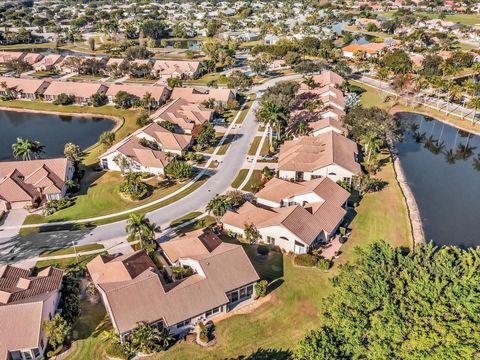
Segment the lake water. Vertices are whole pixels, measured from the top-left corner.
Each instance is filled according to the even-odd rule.
[[[12,149],[11,147],[18,137],[25,138],[34,141],[38,141],[45,146],[45,157],[63,156],[64,145],[69,142],[79,145],[83,150],[97,142],[100,134],[105,131],[114,129],[115,123],[113,120],[97,117],[88,117],[47,114],[40,114],[25,112],[4,111],[0,110],[0,160],[8,160],[13,159]]]
[[[408,123],[404,141],[397,144],[400,160],[406,177],[417,202],[422,219],[426,238],[439,245],[454,245],[465,247],[480,245],[480,137],[476,136],[422,115],[410,113],[400,113],[401,118]]]

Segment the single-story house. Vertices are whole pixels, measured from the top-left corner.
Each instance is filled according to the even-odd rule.
[[[44,353],[47,346],[48,337],[43,329],[43,321],[50,319],[54,316],[59,303],[63,272],[58,269],[50,267],[43,269],[36,275],[32,275],[32,271],[9,265],[0,266],[0,360],[24,360],[28,359],[35,360],[43,358]]]
[[[192,103],[182,98],[176,98],[176,99],[165,105],[152,114],[151,119],[157,122],[167,121],[175,125],[181,133],[190,134],[194,133],[194,129],[206,122],[212,120],[214,112],[214,110],[205,107],[197,103]]]
[[[29,64],[32,65],[42,60],[44,56],[42,54],[36,53],[28,53],[23,56],[22,61],[24,61]]]
[[[54,158],[52,159],[44,159],[21,161],[12,161],[0,162],[0,210],[16,209],[35,206],[39,204],[43,201],[58,200],[65,195],[67,189],[65,182],[73,177],[74,168],[71,162],[64,158]]]
[[[230,100],[235,98],[234,93],[229,89],[222,88],[214,89],[208,89],[189,87],[175,87],[172,91],[171,98],[173,99],[182,98],[191,103],[202,103],[211,100],[218,104],[226,104]]]
[[[100,163],[103,169],[107,170],[122,171],[122,169],[117,162],[117,155],[124,156],[128,161],[123,171],[147,172],[157,175],[161,175],[165,173],[164,169],[171,161],[174,154],[178,155],[187,150],[193,141],[191,135],[177,134],[173,133],[165,129],[156,123],[152,123],[136,131],[131,135],[113,146],[100,156]]]
[[[156,60],[153,64],[152,73],[153,71],[154,75],[165,81],[170,78],[195,79],[200,76],[201,72],[201,62],[197,61],[188,61],[166,60]]]
[[[278,36],[270,34],[267,34],[264,38],[264,44],[267,45],[274,45],[281,39]]]
[[[347,129],[343,126],[342,122],[339,121],[332,117],[326,117],[309,123],[310,132],[308,133],[312,136],[318,136],[328,132],[333,131],[344,136],[346,136],[348,133]]]
[[[155,108],[165,103],[168,98],[170,94],[170,90],[166,86],[148,85],[122,84],[111,84],[108,89],[106,93],[110,104],[113,104],[116,96],[118,92],[122,91],[126,92],[131,95],[131,100],[141,100],[146,93],[150,93],[152,99],[151,104],[152,107]]]
[[[381,43],[368,43],[366,44],[351,44],[346,46],[342,48],[342,53],[344,57],[349,58],[354,58],[356,53],[361,53],[363,58],[377,57],[382,54],[387,44]]]
[[[52,81],[48,87],[43,94],[46,101],[53,101],[61,94],[73,95],[75,98],[75,104],[87,104],[90,102],[91,96],[98,93],[100,94],[104,94],[107,92],[108,88],[105,84],[84,82],[80,83],[65,81]]]
[[[107,59],[103,57],[87,56],[82,56],[66,55],[62,61],[55,65],[55,68],[59,71],[66,74],[77,72],[78,69],[73,66],[72,66],[70,58],[76,58],[80,59],[80,64],[82,64],[89,59],[91,59],[104,62],[106,65]]]
[[[278,164],[279,177],[296,181],[309,180],[322,176],[330,178],[335,181],[350,181],[353,176],[361,172],[361,167],[357,160],[358,154],[358,147],[356,143],[334,131],[330,131],[313,137],[309,136],[305,136],[285,142],[280,148]]]
[[[100,255],[87,264],[88,271],[100,294],[116,332],[124,339],[137,327],[139,322],[146,322],[168,330],[172,335],[189,333],[201,322],[206,322],[252,300],[255,294],[255,285],[259,277],[244,250],[241,246],[224,242],[209,230],[199,230],[160,244],[161,252],[159,259],[163,265],[163,271],[159,270],[155,264],[144,251],[138,251],[132,254],[115,257]],[[183,267],[189,275],[181,279],[173,276],[172,269]]]
[[[24,52],[6,51],[0,51],[0,64],[2,64],[17,60],[22,60],[25,55],[25,53]]]
[[[63,61],[64,57],[58,54],[49,54],[44,57],[39,61],[35,63],[32,65],[34,70],[37,71],[48,71],[54,69],[56,65],[60,64]]]
[[[48,81],[40,79],[19,78],[9,77],[0,77],[0,95],[4,96],[10,91],[14,93],[17,98],[21,99],[32,100],[36,99],[45,92],[50,83]]]

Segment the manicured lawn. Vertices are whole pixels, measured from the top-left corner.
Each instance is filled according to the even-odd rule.
[[[255,94],[250,94],[247,102],[242,112],[236,122],[237,126],[238,125],[242,124],[244,120],[256,97]]]
[[[131,201],[121,197],[119,190],[123,180],[119,172],[99,172],[97,173],[90,173],[90,176],[100,176],[96,179],[85,179],[80,192],[75,198],[75,205],[57,212],[50,216],[35,215],[31,215],[26,218],[25,224],[30,224],[81,219],[105,215],[137,207],[163,197],[175,191],[185,184],[166,181],[150,180],[146,183],[151,186],[152,194],[143,200],[137,201]]]
[[[61,255],[74,254],[76,250],[77,253],[81,252],[103,249],[105,247],[101,244],[88,244],[86,245],[76,246],[75,249],[73,247],[48,250],[45,251],[40,254],[40,257],[44,257]]]
[[[102,115],[109,116],[117,118],[121,125],[115,133],[117,142],[123,139],[137,129],[136,119],[140,113],[140,110],[127,110],[117,109],[112,106],[103,106],[99,107],[85,106],[77,106],[73,105],[67,106],[60,106],[35,100],[35,101],[12,100],[14,101],[0,101],[0,107],[8,107],[20,109],[36,110],[65,113],[92,114],[101,116]],[[86,157],[83,162],[87,166],[98,162],[98,157],[106,150],[100,144],[89,149]]]
[[[77,264],[77,260],[75,256],[63,259],[47,260],[41,260],[36,263],[35,266],[40,269],[45,267],[52,266],[58,267],[65,270]],[[101,253],[82,256],[78,256],[78,261],[79,265],[85,265],[92,260],[97,256],[101,254],[107,254],[107,251]]]
[[[216,81],[218,85],[225,85],[227,82],[227,77],[223,76],[219,73],[214,72],[216,73],[209,73],[197,79],[193,80],[189,80],[183,81],[183,84],[187,85],[191,84],[192,85],[205,85],[210,81]]]
[[[389,110],[393,106],[393,102],[386,102],[382,101],[382,99],[380,95],[380,91],[371,86],[365,84],[354,80],[349,80],[350,84],[358,86],[366,90],[366,91],[361,94],[361,102],[364,107],[371,107],[375,106],[382,109]]]
[[[188,214],[175,220],[170,223],[170,226],[173,227],[178,226],[195,218],[201,215],[203,213],[199,211],[195,211],[195,212],[188,213]]]
[[[478,14],[453,14],[449,15],[446,15],[445,21],[459,22],[459,23],[467,25],[471,25],[480,24],[480,18]],[[439,13],[414,12],[416,16],[425,16],[431,19],[439,19]],[[384,13],[379,13],[379,15],[387,17],[392,17],[394,12],[382,12]]]
[[[255,192],[256,189],[261,183],[262,174],[262,170],[253,170],[252,174],[246,184],[242,190],[247,191]]]
[[[104,76],[98,75],[99,76],[91,75],[77,75],[67,79],[70,81],[98,81],[105,77]]]
[[[262,136],[256,136],[253,140],[250,148],[248,152],[248,155],[252,156],[256,154],[259,145],[262,138]],[[268,139],[265,139],[265,140],[260,151],[260,156],[264,156],[268,155],[269,151]]]
[[[240,170],[231,185],[234,188],[238,188],[242,183],[247,175],[248,171],[248,169],[240,169]]]
[[[220,147],[217,153],[217,155],[225,155],[235,136],[234,134],[228,134],[224,142]]]
[[[111,328],[111,324],[104,307],[102,303],[92,304],[86,300],[81,301],[81,315],[73,325],[72,330],[72,336],[73,342],[72,347],[65,359],[71,360],[98,359],[103,359],[103,352],[107,344],[107,343],[103,341],[101,336],[102,332]]]
[[[192,223],[187,225],[183,226],[176,230],[177,235],[185,234],[185,233],[211,226],[215,224],[216,222],[214,217],[209,215],[206,216],[206,217],[199,219]]]

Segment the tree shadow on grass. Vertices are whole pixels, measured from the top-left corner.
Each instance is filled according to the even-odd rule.
[[[241,355],[237,357],[233,358],[225,358],[225,360],[287,360],[292,359],[292,353],[290,350],[274,349],[268,349],[260,348],[255,351],[249,355]]]

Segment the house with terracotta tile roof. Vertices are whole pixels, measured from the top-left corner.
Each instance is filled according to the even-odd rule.
[[[253,300],[255,294],[254,285],[260,279],[242,246],[223,242],[211,230],[198,230],[160,244],[161,253],[157,257],[164,267],[160,270],[144,251],[138,251],[132,254],[117,256],[98,256],[87,265],[90,276],[98,290],[116,332],[123,338],[136,328],[139,322],[146,322],[167,329],[172,335],[190,333],[199,323],[211,320]],[[189,276],[179,277],[174,274],[173,269],[183,267]]]
[[[280,148],[278,164],[279,177],[297,181],[308,180],[321,176],[330,178],[335,181],[350,181],[353,176],[361,172],[361,167],[357,160],[358,154],[358,147],[356,143],[333,130],[314,137],[305,136],[285,142]]]
[[[260,233],[262,242],[277,246],[285,251],[298,254],[305,253],[329,240],[343,220],[346,213],[345,207],[350,194],[329,178],[323,177],[304,182],[293,182],[276,178],[270,180],[260,192],[256,194],[257,205],[247,202],[235,211],[229,211],[222,217],[221,222],[225,229],[244,236],[245,225],[254,225]]]
[[[36,53],[28,53],[24,55],[22,59],[24,61],[30,65],[32,65],[42,60],[44,56],[42,54]]]
[[[2,64],[17,60],[22,60],[25,55],[25,53],[24,52],[8,51],[0,51],[0,64]]]
[[[75,104],[88,104],[92,96],[97,93],[101,94],[105,94],[109,88],[104,84],[99,83],[95,83],[81,82],[83,83],[64,81],[52,81],[43,94],[46,101],[54,101],[62,94],[73,95],[75,99]]]
[[[168,60],[155,60],[153,64],[152,73],[159,78],[166,82],[170,78],[191,79],[195,79],[200,76],[201,72],[201,62],[197,61],[190,61]]]
[[[386,44],[382,43],[369,43],[365,44],[351,44],[346,46],[342,48],[342,53],[344,57],[349,58],[354,58],[356,53],[360,53],[365,58],[376,57],[382,54],[386,48]]]
[[[330,86],[334,88],[340,87],[344,83],[345,79],[341,76],[334,72],[329,70],[325,70],[319,74],[312,75],[313,81],[317,84],[316,89],[318,88],[320,89],[326,86]],[[299,90],[300,92],[304,91],[308,91],[313,90],[304,83],[301,83]],[[331,91],[331,88],[326,88],[326,90]]]
[[[56,65],[60,63],[64,60],[64,56],[57,54],[51,54],[44,56],[41,60],[33,64],[32,65],[34,70],[37,71],[48,71],[54,69]]]
[[[61,270],[51,267],[43,269],[36,275],[32,275],[32,271],[9,265],[0,266],[0,360],[12,360],[39,359],[43,357],[48,339],[42,327],[43,321],[50,319],[55,315],[60,299],[60,291],[63,275]]]
[[[214,110],[206,108],[206,107],[200,104],[190,102],[182,98],[177,98],[157,110],[151,115],[151,119],[156,122],[167,121],[173,124],[177,128],[178,132],[189,134],[194,133],[194,130],[206,122],[211,121],[213,118]]]
[[[229,89],[224,88],[212,89],[203,89],[192,87],[175,87],[172,91],[171,98],[173,99],[182,98],[189,102],[194,103],[201,103],[206,102],[212,100],[217,104],[226,104],[230,100],[235,98],[234,93]]]
[[[126,158],[128,163],[124,171],[146,172],[157,175],[161,175],[165,173],[165,168],[176,155],[180,155],[190,147],[192,142],[192,137],[189,135],[172,133],[154,122],[136,131],[132,134],[113,146],[100,156],[100,164],[104,170],[122,171],[121,167],[118,164],[118,156],[122,156]]]
[[[41,95],[43,95],[45,91],[50,84],[48,81],[40,79],[19,78],[11,77],[4,77],[0,76],[0,95],[3,96],[7,95],[9,92],[13,92],[17,98],[22,99],[29,100],[33,100],[37,99]]]
[[[146,93],[150,94],[152,98],[151,105],[153,109],[165,103],[170,95],[170,90],[166,86],[152,85],[121,84],[111,84],[108,89],[106,93],[108,100],[110,104],[114,104],[115,96],[121,91],[127,92],[130,96],[132,102],[136,100],[141,100]]]
[[[58,200],[65,195],[67,189],[65,182],[73,177],[74,169],[73,164],[68,160],[64,158],[55,158],[53,159],[42,159],[22,161],[12,161],[0,162],[0,210],[4,210],[17,209],[29,207],[34,207],[40,204],[44,201]]]

